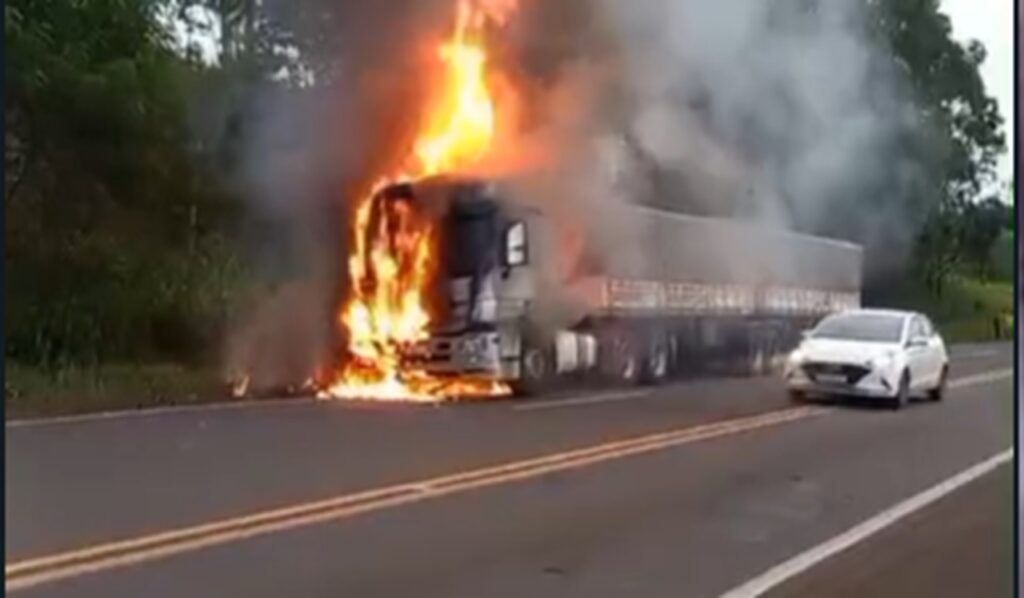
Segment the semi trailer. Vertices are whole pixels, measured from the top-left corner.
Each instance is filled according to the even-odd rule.
[[[384,210],[388,202],[410,202],[435,223],[437,249],[428,300],[431,316],[428,338],[407,348],[402,357],[409,365],[437,376],[467,376],[505,382],[519,394],[535,394],[563,377],[596,377],[624,384],[656,384],[683,373],[711,369],[742,373],[765,372],[799,340],[802,331],[824,315],[860,306],[863,251],[858,245],[726,219],[699,217],[636,205],[625,205],[606,216],[605,230],[616,230],[614,242],[602,238],[585,224],[585,220],[515,197],[500,182],[464,177],[438,177],[390,186],[378,192],[373,210]]]

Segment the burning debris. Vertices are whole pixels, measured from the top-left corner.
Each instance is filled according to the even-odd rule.
[[[495,133],[496,102],[488,83],[488,55],[485,39],[485,28],[503,24],[514,8],[512,1],[460,0],[457,5],[454,33],[438,50],[444,73],[424,123],[410,151],[397,170],[381,177],[357,206],[352,233],[354,249],[348,263],[352,290],[338,316],[347,338],[347,362],[337,370],[326,373],[319,396],[323,398],[346,398],[435,401],[453,397],[508,394],[508,387],[498,382],[461,377],[451,378],[434,376],[405,362],[404,355],[416,344],[427,340],[430,318],[425,295],[436,266],[437,242],[433,224],[419,214],[411,201],[397,200],[381,192],[387,186],[469,168],[486,156]]]

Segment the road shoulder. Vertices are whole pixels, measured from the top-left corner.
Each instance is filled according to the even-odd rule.
[[[1010,462],[886,529],[779,586],[765,595],[771,598],[806,598],[825,595],[837,598],[869,596],[878,598],[914,596],[1011,596],[1013,590],[1013,462]]]

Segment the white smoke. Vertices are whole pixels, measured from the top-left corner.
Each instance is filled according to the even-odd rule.
[[[915,109],[888,47],[868,33],[866,6],[861,0],[733,0],[725,4],[698,0],[602,0],[590,3],[586,20],[590,32],[575,32],[576,45],[570,50],[552,43],[543,48],[548,62],[563,62],[556,70],[563,77],[546,89],[588,89],[574,105],[573,120],[592,119],[587,131],[605,130],[589,139],[571,135],[560,137],[561,153],[581,154],[581,146],[610,134],[626,139],[632,151],[621,151],[619,171],[631,171],[634,198],[696,213],[757,220],[762,223],[848,239],[865,244],[874,269],[902,265],[922,217],[905,202],[913,187],[922,183],[919,168],[903,147],[916,126]],[[543,127],[559,131],[558,113],[550,113]],[[601,81],[581,82],[581,73],[600,72]],[[547,12],[546,3],[537,3],[537,12]]]

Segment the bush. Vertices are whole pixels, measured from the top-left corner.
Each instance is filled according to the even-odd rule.
[[[218,334],[243,277],[237,260],[226,243],[214,236],[191,252],[166,251],[153,254],[140,253],[127,246],[118,250],[77,247],[66,253],[9,256],[6,262],[7,284],[6,319],[8,323],[7,356],[24,363],[50,369],[114,361],[131,362],[172,360],[192,364],[208,356],[211,347],[216,347]]]

